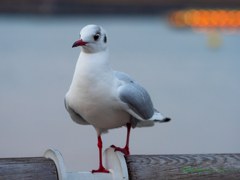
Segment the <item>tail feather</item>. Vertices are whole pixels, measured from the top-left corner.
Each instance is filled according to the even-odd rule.
[[[166,122],[168,122],[172,119],[167,117],[162,120],[155,120],[153,121],[157,121],[161,123]]]
[[[154,124],[158,122],[160,123],[169,122],[171,119],[167,117],[165,117],[159,112],[155,109],[154,108],[154,113],[152,117],[148,119],[144,120],[140,120],[132,116],[131,115],[130,121],[132,128],[139,127],[149,127],[154,126]]]
[[[165,117],[159,112],[155,109],[154,108],[154,113],[152,117],[149,119],[147,120],[150,120],[160,122],[169,122],[171,119],[167,117]]]

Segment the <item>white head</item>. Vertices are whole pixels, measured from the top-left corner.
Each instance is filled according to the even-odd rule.
[[[80,40],[76,41],[73,45],[72,47],[82,46],[81,47],[83,52],[88,53],[96,53],[101,51],[105,51],[107,48],[107,35],[105,30],[101,27],[97,25],[86,25],[80,32]]]

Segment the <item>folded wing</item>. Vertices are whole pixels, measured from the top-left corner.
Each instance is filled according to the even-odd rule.
[[[120,80],[124,81],[123,85],[122,85],[118,88],[119,96],[120,100],[126,105],[126,111],[130,113],[132,116],[130,120],[131,123],[133,128],[137,126],[140,127],[153,126],[155,121],[156,122],[166,122],[170,121],[170,118],[167,118],[161,115],[161,113],[154,109],[153,104],[149,95],[147,91],[138,83],[128,75],[124,73],[116,71],[115,72],[115,76]]]
[[[89,123],[79,114],[74,111],[69,105],[67,101],[66,95],[64,99],[64,104],[66,109],[69,113],[73,121],[79,124],[84,125],[89,125]]]

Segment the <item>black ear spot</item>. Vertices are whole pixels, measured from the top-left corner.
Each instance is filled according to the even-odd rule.
[[[107,38],[105,34],[104,39],[105,44],[107,42]]]

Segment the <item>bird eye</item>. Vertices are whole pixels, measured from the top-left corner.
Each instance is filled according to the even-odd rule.
[[[94,35],[94,40],[97,41],[99,39],[100,35],[99,34],[95,34],[97,35]]]

